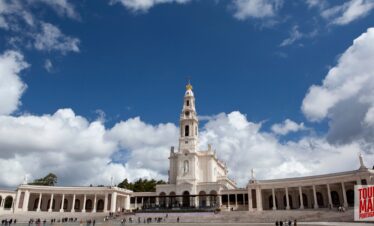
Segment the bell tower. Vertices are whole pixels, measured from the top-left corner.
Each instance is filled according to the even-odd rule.
[[[192,90],[193,88],[190,82],[186,85],[186,91],[185,93],[183,106],[181,115],[180,116],[180,125],[179,148],[180,153],[184,151],[192,152],[196,152],[198,144],[198,120],[195,107],[195,100],[194,95]]]

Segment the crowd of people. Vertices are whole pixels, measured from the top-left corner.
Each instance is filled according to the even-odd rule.
[[[124,217],[121,221],[121,225],[123,226],[127,224],[127,223],[131,224],[135,223],[142,224],[159,223],[164,223],[169,221],[167,221],[168,217],[168,214],[167,214],[163,217],[134,217],[136,216],[128,217]],[[180,217],[177,217],[176,222],[179,223],[180,221]]]
[[[10,220],[6,219],[2,219],[4,220],[1,220],[1,225],[4,226],[9,226],[13,224],[11,223],[16,224],[17,222],[17,220],[15,219],[8,219]]]
[[[297,220],[295,219],[294,221],[288,220],[280,221],[282,220],[278,221],[278,219],[275,223],[276,226],[292,226],[292,222],[293,224],[293,226],[297,226]]]

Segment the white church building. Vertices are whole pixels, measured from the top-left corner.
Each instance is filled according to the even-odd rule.
[[[374,170],[369,169],[364,165],[362,155],[359,156],[360,168],[352,171],[303,177],[268,180],[259,180],[248,174],[249,182],[245,188],[238,188],[235,182],[228,177],[228,170],[225,164],[219,160],[215,152],[210,145],[204,150],[198,150],[199,132],[199,123],[196,111],[194,94],[192,90],[192,86],[188,84],[185,92],[182,111],[180,115],[179,145],[177,149],[171,147],[169,159],[169,183],[156,186],[156,192],[136,192],[112,186],[106,187],[73,187],[21,185],[14,191],[0,190],[0,215],[5,213],[46,212],[72,212],[77,213],[120,212],[137,210],[146,211],[156,211],[192,209],[211,211],[218,208],[224,210],[236,210],[255,211],[289,209],[309,209],[330,208],[338,206],[351,207],[354,202],[354,185],[374,184]]]

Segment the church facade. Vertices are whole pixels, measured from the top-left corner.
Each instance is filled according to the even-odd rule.
[[[228,177],[228,170],[225,164],[219,160],[214,149],[210,145],[204,150],[199,150],[199,124],[195,104],[195,99],[192,86],[188,84],[184,95],[182,111],[180,115],[179,144],[177,148],[171,147],[169,159],[169,178],[167,184],[157,185],[155,192],[134,192],[113,186],[103,187],[72,187],[21,185],[14,191],[0,190],[0,214],[33,212],[96,213],[118,212],[138,210],[148,211],[161,210],[170,210],[197,209],[214,210],[218,208],[224,210],[236,210],[251,211],[276,210],[333,208],[338,206],[351,207],[354,202],[354,185],[374,184],[374,170],[368,169],[364,164],[363,157],[359,155],[360,168],[352,171],[313,176],[270,180],[258,180],[252,176],[245,188],[238,188],[235,182]]]

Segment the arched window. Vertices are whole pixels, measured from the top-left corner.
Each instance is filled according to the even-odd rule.
[[[188,191],[184,191],[183,193],[182,202],[182,206],[185,207],[190,207],[190,193]]]
[[[185,128],[185,136],[189,136],[189,125],[186,125]]]
[[[190,106],[190,103],[188,99],[186,102],[186,106]]]

